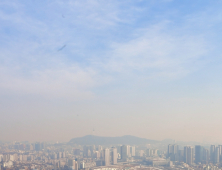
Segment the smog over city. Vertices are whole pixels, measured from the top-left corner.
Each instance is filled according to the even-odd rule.
[[[71,0],[0,0],[0,170],[130,170],[180,169],[193,170],[217,170],[222,169],[222,56],[222,1],[189,0]]]

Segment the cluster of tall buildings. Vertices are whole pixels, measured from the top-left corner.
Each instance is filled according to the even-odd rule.
[[[9,149],[24,150],[31,150],[40,151],[45,149],[46,147],[46,143],[44,142],[35,142],[37,143],[28,144],[20,143],[16,143],[13,145],[11,146],[14,147]]]
[[[222,145],[218,145],[218,146],[215,145],[211,145],[210,150],[210,160],[214,163],[218,163],[222,161]]]
[[[122,161],[127,161],[128,158],[131,157],[135,156],[135,146],[123,145],[121,147],[121,157]]]
[[[135,146],[124,145],[115,147],[108,148],[104,148],[104,149],[99,145],[96,149],[95,145],[91,145],[93,146],[83,146],[83,157],[88,158],[93,158],[97,160],[96,162],[97,166],[104,166],[113,165],[117,164],[117,159],[119,159],[122,161],[127,161],[128,159],[129,158],[135,156]],[[78,154],[78,150],[73,151]]]
[[[0,154],[0,162],[15,161],[19,161],[23,162],[28,161],[32,161],[36,159],[44,160],[49,159],[54,160],[64,158],[66,158],[66,153],[64,152],[55,152],[47,153],[47,157],[42,157],[41,155],[41,157],[34,153],[26,152],[22,153],[24,152],[12,152],[10,153],[6,153]]]
[[[186,146],[181,150],[180,150],[178,145],[175,144],[171,145],[172,144],[168,145],[167,157],[172,161],[175,161],[184,162],[190,165],[194,163],[197,164],[205,164],[210,163],[217,164],[221,162],[222,162],[222,145],[217,146],[215,145],[211,145],[210,147],[210,151],[202,146],[200,145],[196,145],[194,149],[192,146]]]

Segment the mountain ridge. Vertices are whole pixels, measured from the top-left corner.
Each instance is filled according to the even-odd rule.
[[[90,135],[86,135],[86,136],[74,138],[73,138],[68,142],[70,143],[82,145],[101,145],[118,144],[127,144],[132,145],[147,144],[151,144],[158,143],[159,141],[147,139],[146,138],[142,138],[130,135],[127,135],[115,137],[106,137]]]

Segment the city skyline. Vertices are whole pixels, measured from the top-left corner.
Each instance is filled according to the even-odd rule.
[[[222,82],[221,39],[222,13],[221,9],[222,1],[207,1],[143,0],[136,1],[116,0],[59,0],[51,1],[35,0],[31,1],[1,0],[0,5],[0,127],[0,141],[58,141],[65,142],[73,138],[87,135],[106,136],[116,136],[131,135],[154,140],[173,139],[177,141],[192,141],[214,143],[222,143],[221,128],[222,114]]]
[[[112,142],[109,144],[96,144],[96,143],[88,145],[76,143],[67,143],[29,142],[0,142],[0,168],[3,170],[26,169],[30,170],[35,169],[58,170],[102,170],[106,169],[115,170],[134,170],[138,169],[145,170],[165,169],[170,170],[186,169],[199,170],[199,169],[206,170],[221,170],[222,166],[222,145],[185,145],[187,144],[180,145],[173,143],[161,143],[159,142],[151,144],[146,142],[138,145],[124,144],[121,142],[118,144]]]

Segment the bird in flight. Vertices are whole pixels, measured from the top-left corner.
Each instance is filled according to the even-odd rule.
[[[66,46],[65,44],[64,46],[63,46],[59,49],[57,50],[59,51],[63,50]]]

